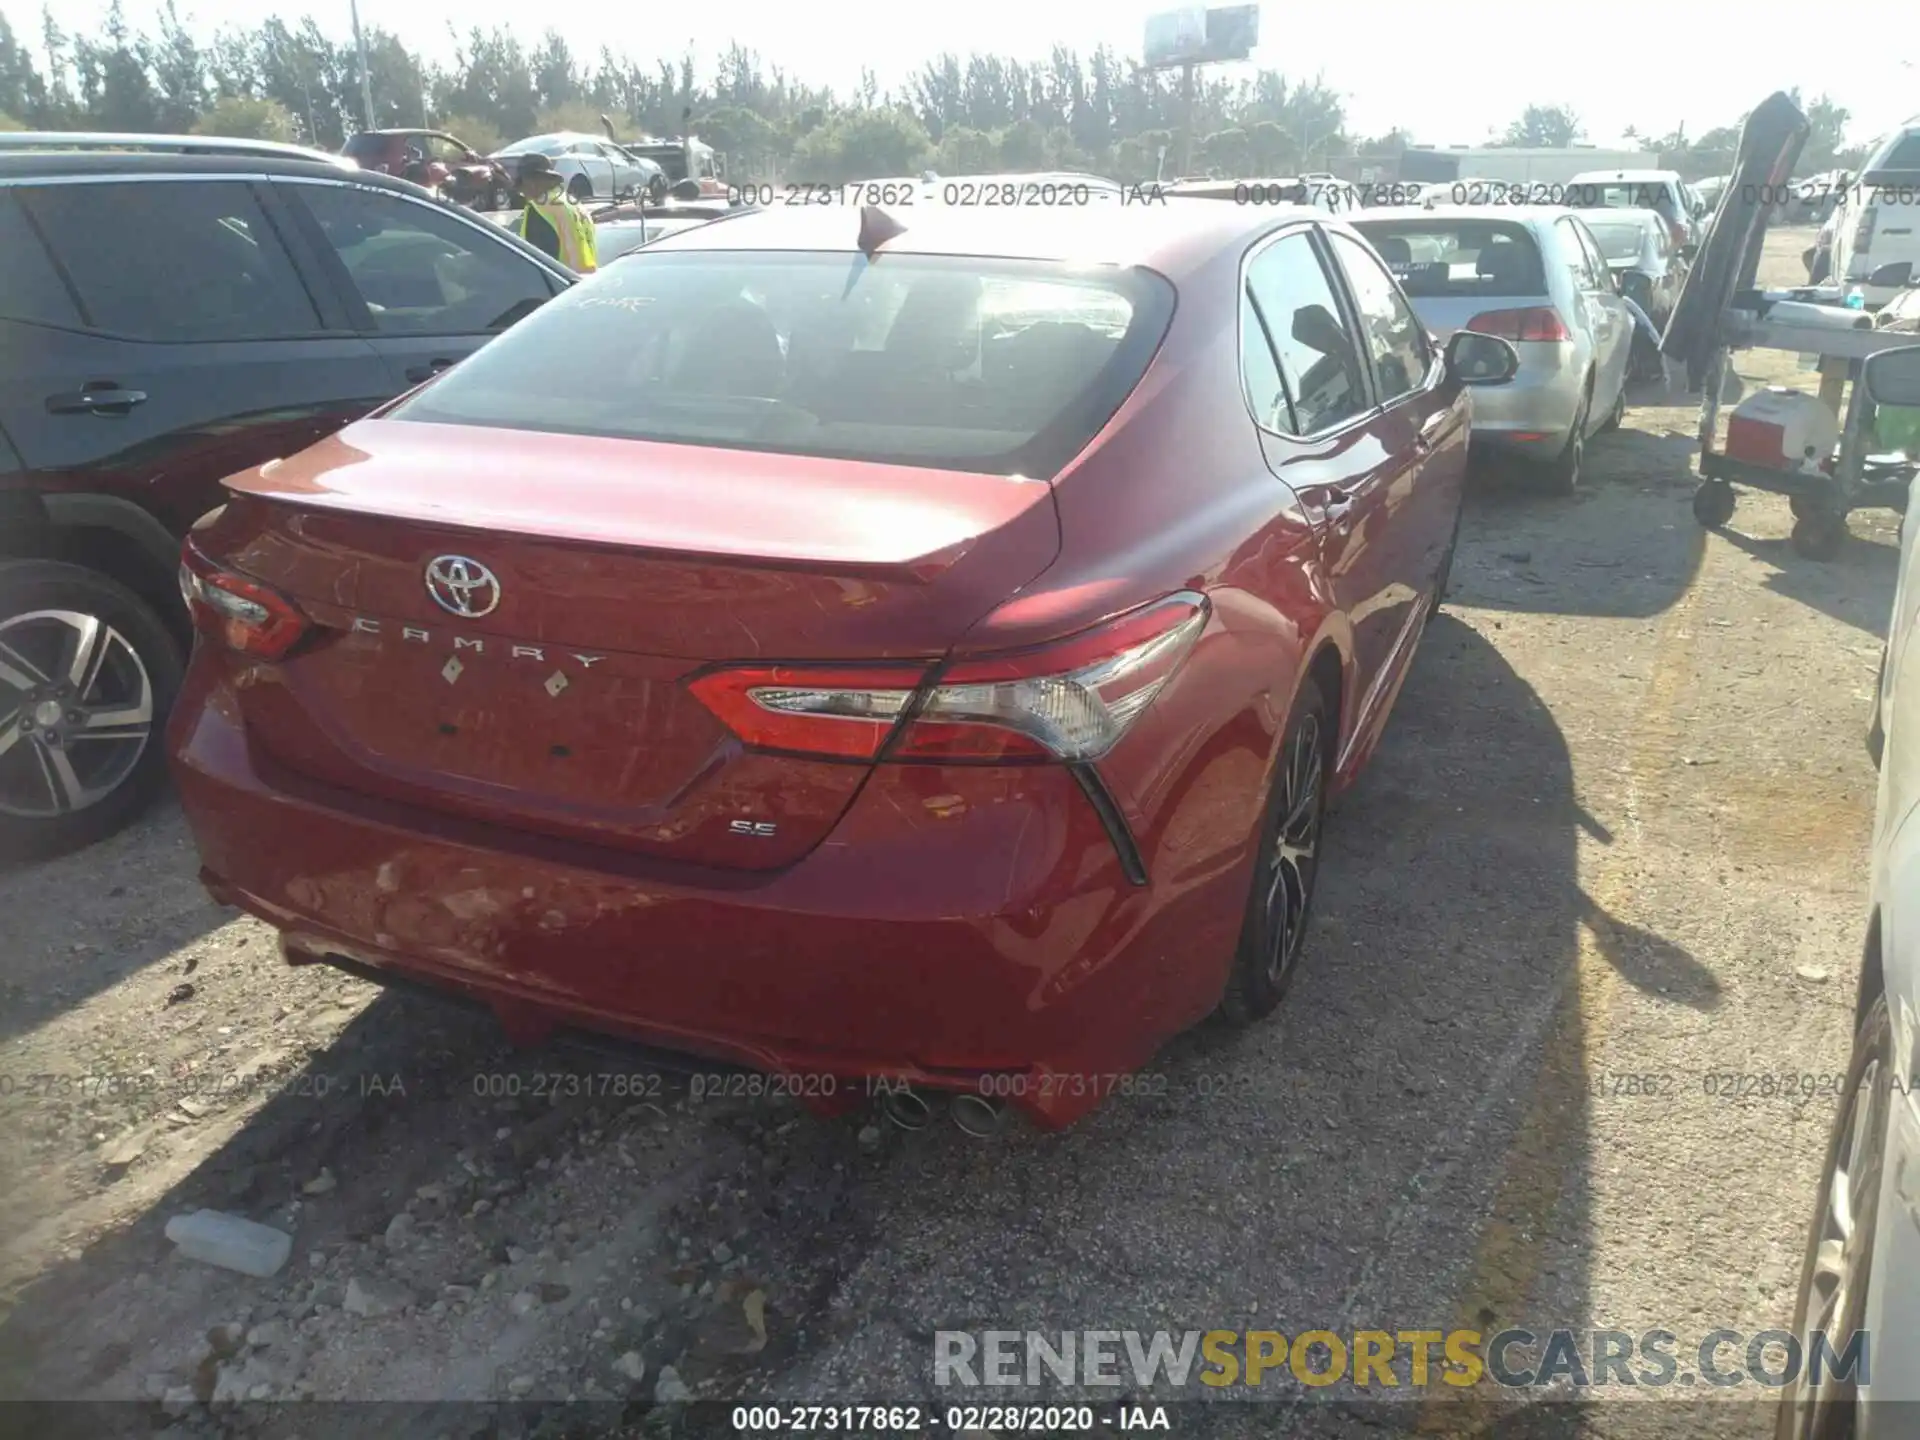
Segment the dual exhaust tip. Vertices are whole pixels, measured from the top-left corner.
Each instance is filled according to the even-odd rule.
[[[960,1092],[947,1103],[948,1116],[963,1133],[978,1139],[990,1138],[1001,1130],[1005,1122],[1007,1110],[1001,1102],[969,1092]],[[927,1128],[937,1116],[937,1104],[924,1092],[911,1086],[887,1091],[881,1101],[882,1111],[891,1122],[903,1130],[916,1131]]]

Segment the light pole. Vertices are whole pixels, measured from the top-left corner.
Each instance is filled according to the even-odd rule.
[[[371,95],[368,58],[364,37],[358,13],[357,0],[350,0],[350,10],[359,70],[360,86],[364,125],[369,132],[375,128],[374,112]]]

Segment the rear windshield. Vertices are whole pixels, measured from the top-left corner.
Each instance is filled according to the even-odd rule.
[[[1609,261],[1635,259],[1640,256],[1646,233],[1641,224],[1603,220],[1588,220],[1587,227],[1597,242],[1605,258]]]
[[[642,249],[565,293],[389,413],[395,419],[627,438],[1039,477],[1055,473],[1097,433],[1142,376],[1172,316],[1173,287],[1151,272],[970,258],[806,252],[655,252]]]
[[[1436,217],[1385,221],[1357,220],[1353,224],[1371,241],[1410,299],[1439,298],[1525,297],[1546,294],[1546,283],[1538,246],[1529,231],[1519,223]]]
[[[1920,182],[1920,130],[1903,135],[1888,150],[1862,177],[1863,183],[1881,185],[1911,185]]]

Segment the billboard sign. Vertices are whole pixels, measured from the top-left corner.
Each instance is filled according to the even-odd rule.
[[[1208,9],[1194,7],[1155,14],[1145,22],[1144,68],[1156,69],[1248,59],[1257,42],[1259,6],[1252,4]]]

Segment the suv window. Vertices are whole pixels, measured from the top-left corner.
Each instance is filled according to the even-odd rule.
[[[18,193],[65,269],[92,328],[140,339],[165,342],[206,342],[281,338],[312,333],[323,327],[294,265],[248,186],[242,181],[167,181],[70,184],[24,189]]]
[[[33,230],[22,207],[11,192],[0,190],[0,254],[7,258],[0,266],[0,318],[74,329],[83,324],[66,287],[48,257],[38,236]]]
[[[1248,268],[1248,287],[1274,347],[1282,374],[1294,401],[1295,434],[1312,435],[1331,428],[1369,408],[1362,361],[1328,275],[1307,230],[1284,236],[1259,253]]]
[[[542,269],[502,241],[494,241],[476,226],[401,196],[351,186],[295,183],[287,189],[303,200],[367,307],[376,330],[386,334],[423,335],[477,334],[505,328],[555,292]]]
[[[1380,403],[1386,404],[1418,388],[1426,380],[1432,359],[1425,329],[1382,264],[1364,244],[1347,235],[1335,232],[1329,236],[1349,283],[1378,382]]]

